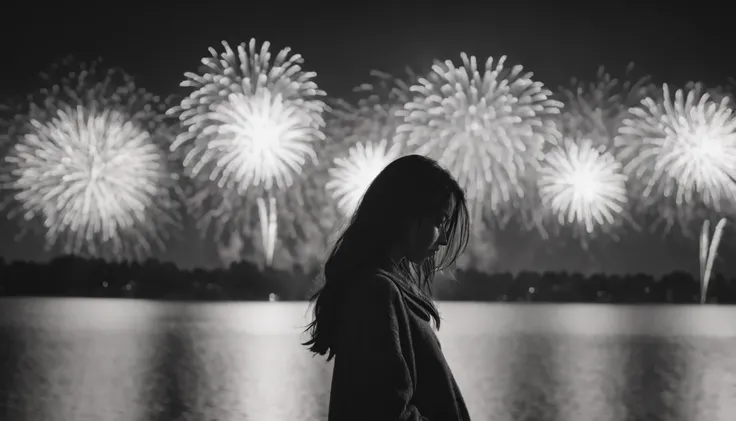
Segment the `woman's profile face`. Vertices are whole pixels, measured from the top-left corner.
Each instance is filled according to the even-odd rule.
[[[436,212],[418,220],[408,230],[407,246],[406,255],[407,259],[417,264],[434,255],[439,248],[448,244],[446,228],[453,212],[453,200],[448,200],[443,207]]]

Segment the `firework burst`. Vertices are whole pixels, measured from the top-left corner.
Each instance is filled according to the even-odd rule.
[[[624,169],[629,178],[640,181],[635,187],[642,206],[646,208],[655,207],[667,222],[667,230],[678,221],[684,229],[694,217],[693,212],[699,210],[701,205],[718,213],[733,211],[736,200],[736,118],[726,95],[719,102],[713,101],[708,93],[695,90],[677,90],[672,98],[668,86],[664,84],[661,102],[649,97],[643,100],[640,105],[631,109],[632,118],[626,119],[616,140],[619,160],[626,163]]]
[[[243,221],[236,213],[247,207],[248,196],[256,202],[261,226],[261,234],[267,265],[272,263],[277,231],[277,200],[301,173],[302,168],[308,159],[317,160],[312,143],[324,139],[322,131],[324,124],[322,114],[328,107],[319,98],[325,95],[312,80],[316,73],[302,71],[303,58],[297,54],[291,56],[289,47],[281,50],[273,60],[269,51],[270,44],[265,41],[257,51],[255,39],[251,39],[249,44],[239,44],[236,53],[226,42],[222,43],[225,51],[219,55],[215,49],[210,48],[211,57],[204,58],[202,74],[185,73],[186,80],[180,85],[193,89],[192,93],[168,113],[178,115],[186,130],[179,135],[171,149],[185,148],[184,166],[191,177],[203,177],[213,183],[197,183],[203,190],[196,193],[195,208],[198,217],[216,223],[216,232],[221,232],[226,225],[239,232],[246,226],[232,226],[231,221]],[[219,209],[218,218],[204,217],[213,214],[197,205],[215,200],[228,205]]]
[[[178,202],[175,197],[176,176],[171,174],[165,145],[169,129],[163,118],[166,105],[159,98],[137,87],[129,76],[117,69],[111,69],[103,75],[97,73],[98,61],[89,66],[82,64],[81,71],[72,71],[57,81],[47,74],[41,75],[54,86],[31,96],[29,111],[15,117],[11,135],[12,146],[5,160],[2,188],[11,193],[14,205],[10,216],[20,215],[26,220],[42,219],[48,247],[61,243],[65,253],[69,253],[115,259],[141,259],[149,256],[155,247],[162,249],[170,228],[179,226]],[[52,68],[52,75],[72,66],[74,61],[70,58]]]
[[[403,123],[403,118],[397,114],[410,99],[412,95],[410,87],[418,82],[418,77],[411,69],[407,69],[405,78],[399,78],[387,73],[375,70],[371,72],[372,82],[362,84],[353,90],[360,96],[356,107],[342,102],[341,107],[335,107],[335,113],[347,130],[344,138],[360,141],[378,141],[382,139],[391,139],[395,137],[397,128]],[[349,142],[351,145],[356,142]]]
[[[326,186],[327,190],[331,190],[333,197],[337,200],[338,206],[346,217],[352,215],[370,184],[375,178],[387,165],[400,156],[400,145],[394,144],[389,147],[386,138],[378,142],[358,143],[349,149],[348,156],[334,159],[335,167],[329,170],[331,179]]]
[[[371,72],[372,81],[356,87],[354,91],[360,96],[356,106],[343,101],[336,101],[327,128],[329,142],[320,149],[324,155],[336,158],[327,163],[326,170],[329,181],[329,187],[341,213],[345,216],[352,214],[358,202],[370,183],[380,171],[390,162],[401,155],[402,147],[394,141],[396,130],[404,119],[395,115],[411,97],[410,85],[418,79],[411,70],[406,69],[406,79],[397,78],[389,74],[375,70]]]
[[[585,139],[578,142],[568,139],[561,143],[546,154],[539,178],[539,187],[542,203],[556,216],[561,224],[573,224],[584,228],[586,237],[594,234],[602,228],[615,224],[623,214],[627,202],[626,185],[626,176],[622,174],[622,168],[612,155],[601,147],[596,148],[591,140]]]
[[[419,79],[419,84],[412,87],[413,97],[398,114],[404,118],[404,124],[398,128],[397,140],[405,143],[417,153],[435,158],[452,172],[466,190],[476,218],[480,216],[486,203],[496,216],[518,204],[524,195],[522,179],[538,167],[545,144],[556,141],[559,134],[551,117],[558,113],[562,104],[550,99],[551,93],[539,82],[532,80],[532,73],[522,73],[523,67],[518,65],[509,69],[504,67],[506,56],[494,62],[493,57],[487,60],[484,67],[479,69],[476,58],[462,53],[463,66],[457,67],[450,61],[435,63],[428,77]]]
[[[269,91],[263,91],[253,96],[247,97],[241,94],[231,94],[226,101],[216,106],[214,111],[208,114],[209,119],[217,128],[217,133],[211,138],[203,155],[194,167],[195,174],[207,163],[217,159],[216,165],[209,176],[210,180],[217,181],[219,187],[235,187],[241,195],[251,186],[256,187],[263,186],[267,191],[276,187],[282,189],[293,184],[294,176],[299,173],[307,158],[316,159],[316,155],[310,144],[302,139],[309,139],[312,134],[309,125],[312,117],[300,109],[284,102],[280,95],[273,97]],[[183,164],[188,165],[193,158],[191,153]]]
[[[569,87],[560,87],[560,98],[565,105],[559,117],[559,127],[565,137],[583,137],[593,142],[596,146],[600,145],[610,150],[613,146],[614,140],[624,119],[629,116],[628,110],[638,104],[649,94],[655,90],[648,75],[636,79],[632,78],[635,64],[631,63],[626,68],[624,78],[620,79],[612,77],[603,66],[599,67],[595,80],[591,82],[584,81],[573,78]]]
[[[356,106],[343,100],[334,100],[332,104],[325,130],[328,140],[324,145],[320,145],[320,153],[329,156],[340,156],[348,153],[348,149],[360,143],[371,142],[379,142],[384,139],[391,140],[395,138],[397,128],[403,123],[403,118],[396,115],[411,96],[410,87],[412,83],[416,83],[418,77],[408,68],[405,79],[398,78],[386,73],[374,70],[370,74],[372,78],[371,83],[365,83],[353,89],[359,96]],[[327,160],[325,170],[331,166],[333,162]]]

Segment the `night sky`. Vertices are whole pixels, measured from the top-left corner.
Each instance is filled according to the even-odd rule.
[[[507,55],[509,64],[521,64],[553,89],[574,77],[593,78],[599,64],[619,76],[629,61],[634,61],[639,72],[651,74],[656,83],[666,82],[678,86],[695,79],[710,85],[725,84],[735,73],[733,48],[736,36],[725,5],[705,8],[703,2],[680,6],[629,6],[625,2],[609,3],[589,2],[589,6],[540,6],[532,2],[513,1],[514,5],[488,6],[451,0],[431,8],[422,2],[381,3],[375,2],[345,2],[346,6],[313,6],[319,2],[290,3],[267,1],[252,5],[248,2],[207,1],[160,9],[123,2],[100,2],[96,5],[51,3],[43,6],[34,3],[3,10],[6,15],[0,28],[3,42],[3,64],[0,68],[0,97],[24,95],[34,89],[40,71],[70,53],[85,61],[101,56],[106,64],[120,66],[135,77],[138,85],[160,94],[176,93],[185,71],[196,71],[209,46],[219,49],[222,39],[234,46],[253,37],[272,42],[272,52],[288,46],[305,57],[305,68],[317,72],[316,82],[331,96],[349,98],[353,87],[368,80],[369,70],[377,69],[398,74],[408,65],[417,70],[428,69],[434,59],[459,61],[460,51],[475,55],[484,61],[487,56]],[[18,246],[5,234],[0,242],[0,254],[10,258],[36,258],[36,245]],[[176,263],[212,264],[211,257],[205,257],[200,245],[169,253]]]

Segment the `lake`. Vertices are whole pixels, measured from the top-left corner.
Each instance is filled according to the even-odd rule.
[[[108,421],[189,420],[196,421],[265,421],[326,420],[332,365],[310,355],[300,344],[302,327],[306,322],[306,303],[169,303],[137,300],[0,298],[0,419],[10,421]],[[736,306],[627,306],[554,304],[439,303],[444,322],[439,337],[475,421],[660,421],[732,421],[736,412]]]

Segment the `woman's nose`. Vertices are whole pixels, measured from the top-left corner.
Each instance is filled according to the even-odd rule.
[[[440,231],[440,235],[438,239],[438,244],[444,246],[448,244],[446,233],[444,229]]]

